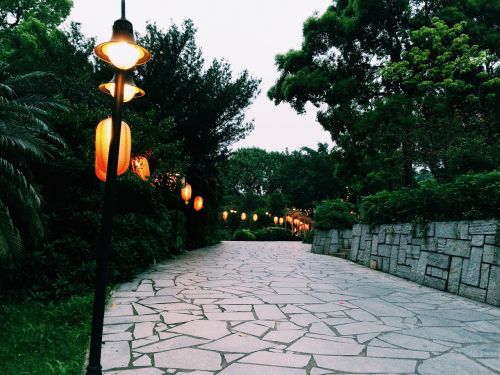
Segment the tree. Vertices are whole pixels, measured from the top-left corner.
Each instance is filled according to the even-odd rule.
[[[47,76],[47,74],[36,72],[20,76],[12,76],[6,73],[8,68],[4,63],[0,63],[3,72],[0,78],[0,178],[1,182],[0,197],[0,257],[13,257],[21,248],[23,243],[37,243],[43,236],[43,227],[40,207],[42,199],[32,180],[31,167],[45,162],[64,144],[60,137],[52,131],[47,123],[52,110],[67,110],[66,106],[59,101],[33,93],[30,88],[36,80]]]
[[[29,19],[35,19],[41,21],[51,28],[59,26],[66,18],[69,14],[73,4],[73,0],[53,0],[49,1],[43,0],[2,0],[0,7],[0,32],[3,30],[11,30],[15,28],[23,22]]]
[[[330,132],[340,154],[349,154],[349,161],[358,161],[351,168],[347,163],[343,168],[345,178],[352,174],[360,176],[360,180],[353,183],[360,194],[366,190],[364,178],[373,160],[379,161],[374,170],[383,170],[392,165],[391,175],[400,176],[400,185],[411,185],[414,181],[414,169],[420,161],[419,146],[416,141],[421,134],[424,125],[421,118],[413,114],[413,102],[408,88],[382,74],[385,65],[402,63],[404,52],[412,48],[411,32],[430,25],[432,16],[442,16],[449,25],[464,21],[464,31],[468,33],[472,44],[489,48],[497,62],[498,32],[495,19],[500,17],[499,3],[486,0],[448,0],[432,2],[424,0],[371,0],[364,1],[342,0],[335,2],[323,15],[311,17],[304,25],[304,39],[302,48],[276,57],[276,62],[281,75],[268,94],[275,103],[288,102],[299,112],[303,111],[305,104],[309,102],[321,108],[318,112],[318,120],[325,129]]]

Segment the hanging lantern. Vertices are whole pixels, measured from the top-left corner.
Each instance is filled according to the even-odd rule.
[[[293,224],[294,222],[294,225],[298,226],[299,224],[299,220],[298,219],[294,219]]]
[[[277,225],[279,221],[279,219],[276,215],[274,218],[274,224]]]
[[[282,217],[280,218],[279,219],[279,224],[282,225],[283,225],[284,221],[284,218]]]
[[[247,214],[244,212],[242,212],[240,217],[242,221],[246,221],[247,217]]]
[[[148,161],[146,157],[142,156],[139,156],[132,159],[132,171],[136,174],[143,180],[145,181],[149,179],[150,175],[150,170]]]
[[[109,155],[109,151],[112,135],[112,118],[107,118],[99,123],[96,129],[95,145],[96,151],[95,167],[96,175],[101,181],[106,181],[107,165]],[[121,175],[126,172],[130,164],[131,142],[131,134],[129,126],[124,122],[122,120],[121,127],[121,132],[119,150],[119,155],[117,171],[117,175]]]
[[[192,196],[192,188],[190,184],[186,184],[181,190],[181,196],[182,200],[184,200],[186,205],[190,203],[189,202]]]
[[[222,217],[224,221],[227,221],[228,218],[228,214],[229,215],[227,211],[225,211],[222,213]]]
[[[254,213],[252,218],[254,222],[257,222],[258,220],[258,215],[255,213]]]
[[[203,198],[200,196],[196,196],[194,200],[193,206],[196,211],[201,211],[199,210],[203,209]]]

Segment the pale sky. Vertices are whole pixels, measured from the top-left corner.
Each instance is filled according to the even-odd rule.
[[[173,23],[180,24],[186,19],[192,19],[197,29],[197,44],[202,48],[205,61],[210,62],[213,58],[224,59],[231,64],[234,74],[246,69],[254,76],[262,79],[261,92],[254,104],[246,111],[248,119],[254,119],[255,129],[248,137],[234,145],[234,148],[254,146],[274,151],[295,150],[305,146],[315,148],[318,142],[333,144],[330,137],[316,121],[316,110],[311,106],[306,115],[298,115],[287,103],[276,107],[267,97],[267,92],[279,75],[273,62],[276,54],[299,48],[302,41],[302,27],[305,20],[315,12],[323,13],[332,1],[328,0],[178,0],[127,0],[127,17],[133,24],[136,31],[143,33],[147,21],[154,21],[165,30]],[[97,37],[98,42],[109,40],[113,21],[120,17],[120,0],[74,0],[74,8],[69,20],[80,22],[85,35]]]

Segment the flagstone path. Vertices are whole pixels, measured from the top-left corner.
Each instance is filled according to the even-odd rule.
[[[263,243],[255,242],[226,242],[217,246],[188,253],[177,260],[160,265],[114,292],[105,319],[103,354],[103,367],[107,375],[219,374],[224,375],[317,375],[348,373],[487,375],[500,373],[500,309],[428,288],[340,259],[310,253],[310,245],[286,242]]]

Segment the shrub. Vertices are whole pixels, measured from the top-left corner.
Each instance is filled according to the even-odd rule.
[[[256,237],[250,230],[246,229],[242,229],[235,231],[235,232],[232,239],[235,241],[255,241],[256,239]]]
[[[305,234],[305,235],[302,242],[305,244],[312,244],[314,239],[314,235],[315,233],[314,231],[310,231]]]
[[[500,218],[500,171],[487,173],[469,174],[458,177],[455,181],[448,183],[439,183],[434,180],[425,181],[415,188],[395,191],[391,192],[385,191],[364,198],[361,205],[362,221],[371,225],[389,223],[423,221],[470,220]]]
[[[257,241],[294,241],[301,239],[295,236],[294,236],[287,230],[283,228],[275,227],[268,227],[255,232],[255,236]]]
[[[314,216],[313,216],[315,228],[322,229],[340,229],[351,228],[357,221],[356,215],[354,213],[355,206],[351,203],[338,199],[332,200],[325,200],[319,203],[314,210]]]

